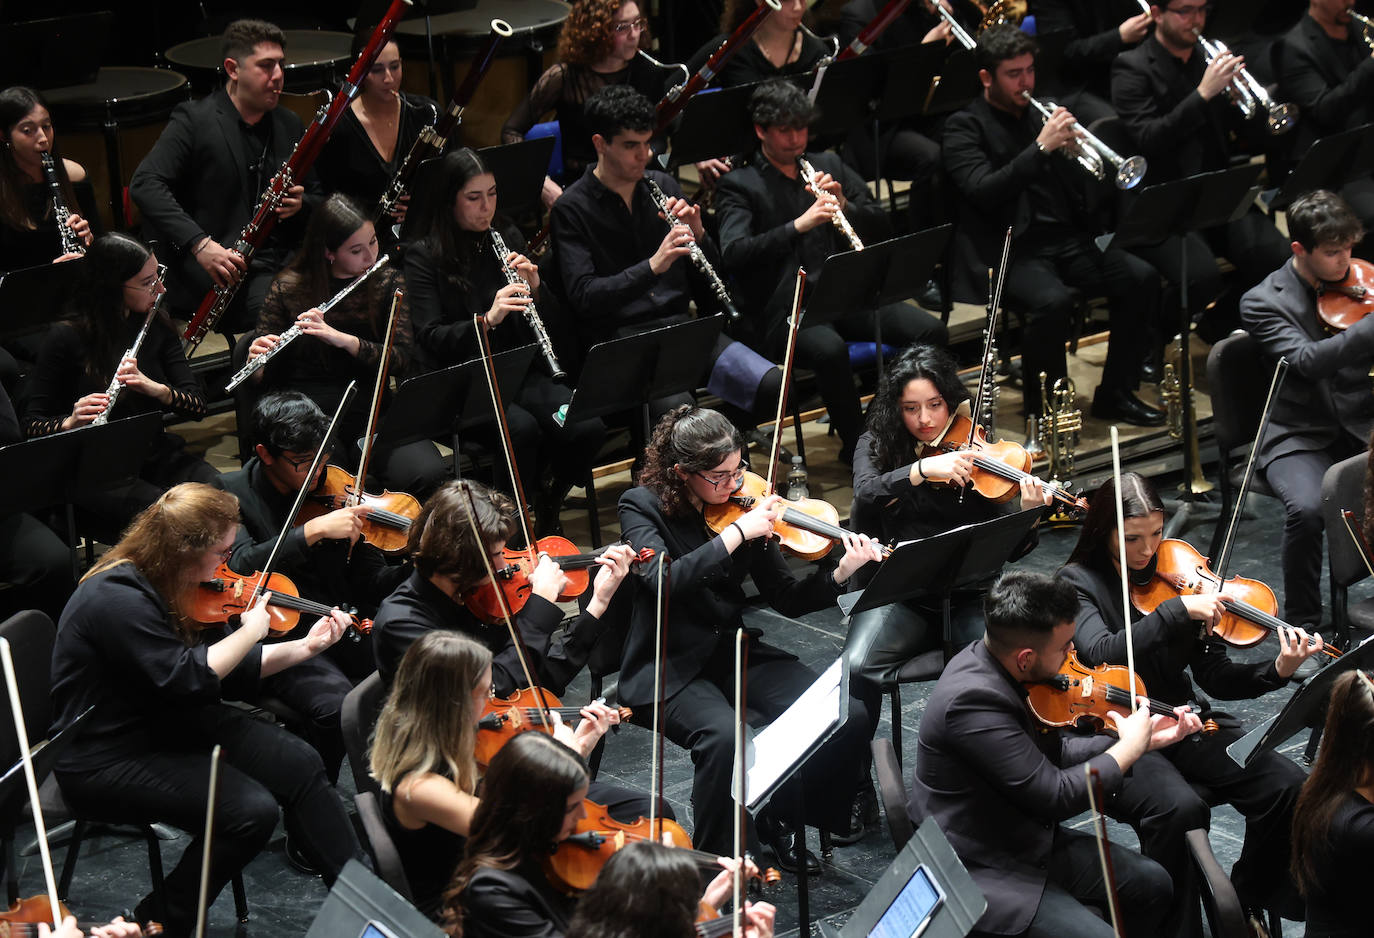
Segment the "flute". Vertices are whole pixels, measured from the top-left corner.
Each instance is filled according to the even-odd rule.
[[[146,316],[143,324],[132,345],[124,352],[116,366],[116,372],[105,392],[108,398],[105,408],[92,420],[92,425],[99,426],[106,424],[124,387],[117,375],[120,366],[126,358],[136,358],[153,320],[157,315],[165,293],[158,291],[167,270],[166,265],[159,265],[157,277],[153,287],[154,301]]]
[[[862,251],[865,246],[842,211],[837,209],[831,221],[849,241],[854,251]],[[816,184],[820,174],[804,157],[799,157],[799,166],[807,184],[812,190],[817,199],[835,198]]]

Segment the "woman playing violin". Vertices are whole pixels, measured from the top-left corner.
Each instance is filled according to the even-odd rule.
[[[1186,595],[1169,599],[1147,616],[1131,609],[1135,668],[1151,697],[1169,705],[1197,704],[1202,718],[1217,720],[1220,730],[1166,750],[1136,766],[1134,777],[1117,798],[1115,816],[1132,824],[1140,835],[1143,852],[1174,872],[1176,880],[1174,922],[1200,928],[1194,883],[1183,879],[1191,870],[1183,835],[1187,830],[1208,825],[1211,810],[1190,784],[1206,786],[1215,800],[1231,804],[1247,818],[1245,844],[1230,875],[1244,908],[1251,911],[1278,907],[1289,918],[1300,918],[1301,907],[1286,871],[1291,813],[1305,773],[1288,758],[1269,750],[1241,769],[1228,756],[1225,748],[1245,734],[1238,720],[1216,710],[1194,687],[1220,699],[1251,699],[1284,686],[1300,663],[1323,648],[1320,636],[1285,626],[1279,629],[1280,652],[1273,660],[1242,663],[1231,659],[1222,640],[1213,634],[1228,595]],[[1076,588],[1080,602],[1074,643],[1084,664],[1126,664],[1127,648],[1121,597],[1122,564],[1117,554],[1116,487],[1110,479],[1093,496],[1077,546],[1058,575]],[[1134,472],[1121,475],[1127,575],[1132,582],[1152,578],[1164,524],[1164,506],[1152,483]]]
[[[698,849],[728,854],[732,840],[730,790],[735,714],[732,702],[735,666],[734,633],[743,626],[743,578],[751,576],[771,608],[786,616],[797,616],[832,605],[849,577],[863,564],[881,557],[876,543],[862,535],[846,533],[838,563],[820,562],[811,574],[801,579],[791,573],[770,533],[780,513],[780,498],[769,495],[717,536],[708,530],[701,515],[706,504],[725,504],[743,479],[745,446],[737,429],[717,411],[683,405],[660,419],[645,453],[638,486],[623,494],[618,507],[624,537],[632,546],[666,553],[671,562],[667,575],[666,676],[661,692],[666,738],[693,751],[695,840]],[[859,781],[866,730],[872,724],[862,701],[851,695],[849,721],[798,774],[812,823],[840,833],[847,831],[851,804]],[[635,722],[647,721],[655,697],[656,563],[638,566],[633,611],[621,668],[620,700],[635,709]],[[748,707],[771,719],[782,713],[817,677],[792,655],[754,636],[748,650]],[[765,814],[760,832],[779,853],[779,865],[795,871],[808,857],[798,860],[794,835]]]
[[[1368,859],[1374,846],[1374,685],[1365,671],[1353,671],[1340,675],[1332,685],[1319,755],[1299,797],[1293,818],[1292,872],[1307,903],[1306,938],[1357,938],[1368,934],[1370,921],[1367,877]]]
[[[85,577],[62,615],[52,662],[53,732],[60,732],[91,708],[78,735],[58,758],[55,774],[65,797],[79,817],[112,823],[166,822],[192,835],[180,862],[165,878],[168,934],[185,935],[193,931],[200,875],[210,749],[218,742],[223,748],[209,878],[209,899],[264,848],[277,823],[279,806],[285,809],[287,828],[330,883],[348,861],[363,855],[338,795],[330,786],[319,756],[302,740],[221,701],[252,688],[258,680],[314,657],[339,639],[347,621],[339,614],[318,620],[299,640],[263,646],[269,620],[263,602],[244,612],[238,629],[210,642],[189,631],[181,612],[185,592],[210,576],[231,550],[238,521],[238,502],[231,494],[190,482],[174,487],[138,516],[123,538]],[[140,902],[135,919],[149,920],[152,896]]]

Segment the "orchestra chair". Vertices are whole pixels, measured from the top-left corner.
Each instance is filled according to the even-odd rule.
[[[1198,886],[1204,912],[1213,938],[1247,938],[1250,934],[1245,912],[1230,880],[1213,853],[1206,828],[1196,828],[1185,833],[1187,847],[1198,876]],[[1197,782],[1190,782],[1193,791],[1212,808],[1223,802],[1206,786]],[[1270,938],[1282,938],[1281,918],[1275,910],[1269,909],[1267,913]]]
[[[373,859],[377,873],[388,885],[408,901],[414,902],[413,894],[398,851],[384,822],[377,794],[372,790],[359,790],[355,797],[354,802],[366,839],[366,844]]]
[[[886,817],[889,832],[897,852],[901,851],[914,833],[915,826],[908,813],[906,792],[902,776],[902,767],[892,740],[885,738],[876,738],[871,741],[873,762],[877,777],[878,789]]]
[[[1221,546],[1252,444],[1255,439],[1274,369],[1261,357],[1256,342],[1248,332],[1236,330],[1213,345],[1207,357],[1206,373],[1213,410],[1213,430],[1219,458],[1218,475],[1221,503],[1208,551],[1210,557],[1215,558]],[[1256,470],[1251,479],[1249,492],[1275,497],[1262,471]]]
[[[377,782],[371,775],[369,769],[370,738],[388,693],[378,672],[374,672],[351,690],[343,700],[340,713],[341,731],[350,768],[357,793],[370,793],[376,797],[380,797],[380,789]]]
[[[901,767],[902,739],[901,717],[902,713],[901,694],[902,685],[926,682],[938,680],[946,664],[945,651],[941,648],[924,652],[907,661],[898,671],[894,679],[882,682],[880,686],[889,699],[892,738],[891,742],[899,771]]]
[[[1364,522],[1364,487],[1369,455],[1361,452],[1331,466],[1324,474],[1322,484],[1322,514],[1327,536],[1327,551],[1330,586],[1330,602],[1338,646],[1344,650],[1352,645],[1352,628],[1366,634],[1374,631],[1374,597],[1350,603],[1349,588],[1371,574],[1360,549],[1348,535],[1341,513],[1344,508],[1353,512],[1356,530],[1361,532]]]
[[[525,135],[524,140],[531,140],[544,137],[554,137],[554,144],[547,169],[547,173],[550,178],[561,181],[564,169],[561,141],[561,125],[556,119],[551,121],[534,124]]]
[[[231,394],[234,406],[236,420],[239,462],[242,466],[254,455],[251,429],[253,410],[260,396],[259,385],[251,378],[237,386]],[[255,330],[250,330],[238,338],[232,349],[228,374],[232,376],[237,373],[247,360],[249,349],[257,334]]]

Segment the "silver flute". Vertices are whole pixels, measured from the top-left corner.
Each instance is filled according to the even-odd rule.
[[[57,226],[62,254],[84,254],[86,250],[83,240],[69,227],[70,212],[63,199],[60,181],[56,173],[54,160],[50,152],[41,153],[43,169],[51,194],[55,221]]]
[[[116,372],[105,392],[108,398],[105,408],[92,420],[92,425],[101,426],[108,423],[110,414],[113,410],[124,385],[117,376],[119,368],[127,357],[137,359],[138,353],[149,331],[151,323],[157,316],[165,293],[159,292],[159,288],[163,281],[167,269],[166,265],[159,265],[156,280],[153,287],[154,301],[146,316],[143,324],[130,347],[124,352],[116,366]]]
[[[529,286],[513,265],[507,263],[507,255],[511,253],[497,229],[493,226],[489,230],[495,255],[505,275],[508,284],[522,284],[531,300],[524,308],[523,314],[554,381],[565,377],[566,373],[559,364],[552,342],[538,313],[533,297],[529,292]]]
[[[837,209],[831,221],[849,241],[854,251],[862,251],[865,246],[842,211]],[[798,162],[806,183],[812,189],[813,193],[818,200],[825,198],[835,198],[831,194],[821,189],[817,184],[820,173],[803,157],[799,157]]]
[[[226,392],[231,392],[240,384],[262,368],[296,338],[303,334],[299,324],[294,324],[279,335],[276,343],[264,353],[249,358],[225,386]],[[321,313],[325,313],[349,294],[378,270],[389,263],[389,255],[383,254],[371,267],[348,284],[326,302],[317,307]]]
[[[741,317],[726,286],[712,266],[699,245],[693,239],[689,244],[689,256],[692,263],[702,275],[706,277],[713,293],[721,305],[723,310],[731,321],[738,321]],[[669,209],[668,198],[661,188],[649,176],[644,177],[649,194],[669,225],[685,225],[676,214]]]

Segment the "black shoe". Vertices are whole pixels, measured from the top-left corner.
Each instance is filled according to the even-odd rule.
[[[309,859],[299,846],[288,833],[285,840],[284,853],[289,864],[299,872],[311,876],[320,876],[320,870],[315,867],[313,861]]]
[[[797,873],[801,867],[798,861],[798,851],[804,853],[804,859],[807,875],[819,875],[821,869],[819,861],[811,851],[805,848],[804,831],[800,834],[788,827],[778,824],[760,825],[759,835],[765,846],[775,854],[779,867],[790,873]]]
[[[868,828],[878,822],[879,816],[877,793],[870,779],[860,790],[854,799],[849,816],[847,830],[832,832],[831,839],[834,844],[842,846],[852,845],[862,839]]]
[[[1153,407],[1141,401],[1128,391],[1122,390],[1105,390],[1100,387],[1094,396],[1090,414],[1097,419],[1116,420],[1139,426],[1162,426],[1166,422],[1167,416],[1166,412]]]
[[[919,305],[926,310],[941,312],[946,309],[944,296],[939,284],[932,278],[928,282],[917,299]]]
[[[1163,364],[1160,356],[1156,353],[1148,356],[1141,364],[1139,378],[1142,383],[1158,384],[1163,378]]]

